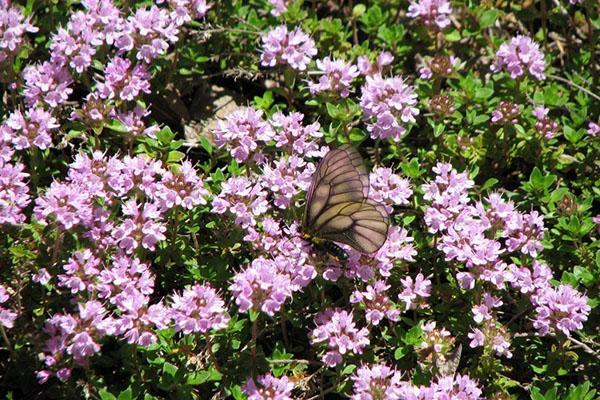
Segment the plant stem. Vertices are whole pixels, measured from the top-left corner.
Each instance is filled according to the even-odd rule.
[[[16,354],[8,337],[4,328],[4,326],[0,325],[0,332],[2,336],[6,346],[8,350],[11,355],[11,357],[15,363],[17,359]]]

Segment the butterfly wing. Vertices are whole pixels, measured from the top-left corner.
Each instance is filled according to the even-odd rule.
[[[303,224],[308,231],[314,231],[313,227],[316,220],[323,211],[328,208],[344,202],[362,202],[368,197],[369,185],[369,178],[361,156],[356,149],[349,145],[344,145],[328,152],[320,162],[313,176],[313,180],[306,197],[306,203]]]
[[[388,231],[389,221],[389,217],[384,207],[368,198],[366,201],[361,203],[355,202],[342,203],[331,207],[327,209],[320,215],[315,223],[319,237],[329,240],[346,244],[363,253],[373,253],[379,250],[386,240]]]

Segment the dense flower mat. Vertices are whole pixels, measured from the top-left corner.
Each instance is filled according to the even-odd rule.
[[[388,399],[594,399],[600,382],[600,343],[597,306],[600,283],[599,212],[600,17],[594,0],[467,1],[429,0],[291,0],[21,1],[0,0],[0,82],[2,86],[0,137],[0,394],[9,398],[176,399],[315,399],[319,398]],[[375,253],[363,254],[345,245],[346,260],[306,242],[302,226],[305,198],[319,160],[330,150],[346,142],[363,154],[369,173],[368,197],[384,206],[392,219],[385,244]],[[227,93],[228,108],[221,111],[216,94]]]

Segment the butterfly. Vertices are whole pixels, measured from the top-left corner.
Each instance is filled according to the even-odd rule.
[[[357,150],[350,145],[344,145],[328,152],[319,163],[313,176],[312,182],[307,194],[302,229],[305,238],[316,245],[321,245],[325,242],[336,242],[346,244],[358,251],[365,254],[377,252],[386,241],[389,223],[389,215],[382,205],[369,198],[369,177],[361,156]]]

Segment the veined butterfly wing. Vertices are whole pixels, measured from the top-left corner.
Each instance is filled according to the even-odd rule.
[[[378,250],[386,241],[389,219],[388,214],[383,206],[368,198],[369,184],[369,178],[361,156],[354,148],[348,145],[344,145],[337,149],[330,151],[319,164],[307,196],[304,220],[304,229],[317,237],[347,244],[359,251],[365,253],[372,253]]]
[[[361,156],[356,149],[349,145],[344,145],[329,151],[319,163],[313,176],[313,180],[306,197],[306,203],[303,223],[304,227],[310,229],[321,212],[328,207],[344,202],[353,201],[362,202],[368,197],[369,185],[369,178]]]

